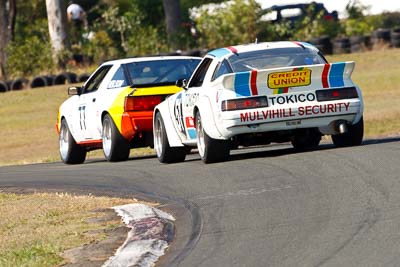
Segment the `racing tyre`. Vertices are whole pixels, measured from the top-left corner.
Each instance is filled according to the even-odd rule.
[[[361,145],[363,139],[364,127],[363,118],[362,116],[358,123],[354,124],[355,125],[348,126],[348,130],[345,134],[332,135],[331,138],[333,142],[336,147],[344,147]]]
[[[229,140],[222,140],[214,139],[208,136],[204,129],[202,125],[202,121],[201,119],[200,112],[197,111],[195,121],[196,126],[197,144],[198,150],[201,158],[204,163],[211,163],[223,161],[227,160],[229,157],[231,144],[230,144]]]
[[[318,129],[312,128],[310,129],[300,129],[296,131],[294,136],[291,142],[295,150],[300,151],[307,151],[312,150],[318,147],[319,144],[321,139],[321,135]]]
[[[61,158],[64,163],[69,164],[80,164],[84,162],[86,157],[87,152],[84,148],[77,144],[70,132],[67,124],[66,120],[63,119],[61,123],[59,139],[59,149]]]
[[[104,155],[107,161],[114,162],[127,160],[129,157],[130,149],[130,145],[128,141],[122,136],[118,130],[109,114],[106,114],[103,120],[102,140],[103,150]]]
[[[170,147],[167,136],[164,123],[161,114],[158,112],[155,117],[154,134],[154,147],[156,151],[158,159],[161,163],[171,163],[184,162],[186,155],[186,147]]]

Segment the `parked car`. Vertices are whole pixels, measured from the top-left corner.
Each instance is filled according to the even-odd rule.
[[[268,21],[274,23],[280,23],[284,21],[289,21],[291,26],[294,27],[296,22],[302,20],[305,16],[310,16],[312,20],[318,17],[316,16],[322,12],[322,19],[327,20],[331,20],[338,21],[338,12],[336,11],[328,12],[323,3],[310,2],[312,3],[286,4],[288,5],[275,5],[268,8],[262,10],[260,14],[260,21]]]
[[[188,79],[201,59],[197,57],[166,56],[162,57],[147,57],[115,60],[103,63],[98,68],[81,87],[68,87],[68,94],[73,96],[60,105],[56,128],[59,134],[59,145],[60,155],[63,162],[69,164],[83,163],[88,151],[102,148],[106,159],[110,161],[122,161],[128,159],[131,148],[153,146],[152,125],[152,116],[154,107],[168,96],[182,90],[174,84],[179,79]]]
[[[154,144],[159,161],[165,163],[179,162],[184,160],[188,149],[197,146],[201,159],[206,163],[228,160],[231,148],[290,141],[296,150],[310,150],[318,147],[322,135],[331,135],[335,146],[347,146],[360,145],[363,138],[363,102],[360,88],[351,81],[351,75],[356,63],[350,62],[328,63],[319,50],[313,45],[302,42],[269,42],[256,44],[241,45],[213,50],[206,55],[198,66],[188,82],[184,80],[180,81],[183,90],[169,97],[155,107],[153,122]]]

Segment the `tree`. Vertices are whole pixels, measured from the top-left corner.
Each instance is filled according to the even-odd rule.
[[[174,49],[178,49],[179,47],[179,42],[177,36],[180,32],[181,24],[181,15],[180,4],[179,0],[163,0],[163,5],[165,14],[166,26],[166,30],[168,37],[169,40],[171,44]]]
[[[14,32],[16,13],[16,0],[0,0],[0,79],[7,80],[7,74],[5,68],[7,57],[5,49],[9,42],[13,40],[14,36]]]
[[[63,65],[62,55],[65,50],[69,48],[68,36],[67,31],[67,27],[66,6],[64,0],[46,0],[46,5],[49,31],[50,39],[53,51],[53,58],[58,65]]]

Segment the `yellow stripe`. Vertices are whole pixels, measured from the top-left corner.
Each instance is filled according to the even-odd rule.
[[[122,115],[124,111],[124,105],[125,97],[134,90],[128,86],[120,92],[112,104],[108,111],[115,123],[117,128],[121,132],[122,119]],[[144,88],[140,88],[136,89],[133,95],[134,96],[158,95],[167,94],[173,94],[180,91],[182,89],[174,85],[169,86],[164,86]]]

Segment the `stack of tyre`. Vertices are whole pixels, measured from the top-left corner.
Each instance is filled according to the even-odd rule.
[[[13,90],[20,90],[28,88],[34,88],[50,86],[57,85],[77,83],[84,82],[89,78],[89,74],[84,73],[78,76],[78,75],[72,72],[64,72],[57,75],[42,75],[34,77],[30,82],[28,79],[22,78],[18,78],[14,80],[8,81],[0,81],[0,93],[1,93]]]

